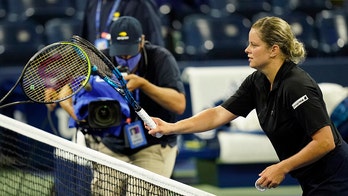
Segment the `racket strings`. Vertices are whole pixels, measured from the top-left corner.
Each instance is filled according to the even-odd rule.
[[[96,66],[99,73],[101,73],[101,75],[104,75],[110,77],[110,78],[113,77],[113,73],[112,72],[107,65],[107,62],[105,62],[105,58],[107,57],[104,58],[99,55],[103,54],[98,50],[99,51],[94,51],[97,50],[91,43],[78,36],[73,36],[71,39],[73,43],[74,43],[80,46],[87,54],[87,55],[89,58],[92,65],[92,66]]]
[[[71,44],[58,44],[47,48],[32,58],[28,67],[23,77],[22,84],[25,94],[32,100],[43,103],[50,103],[59,101],[65,99],[83,87],[87,81],[90,69],[88,58],[84,54],[81,49]]]

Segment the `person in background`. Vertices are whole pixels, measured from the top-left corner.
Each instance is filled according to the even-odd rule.
[[[245,51],[249,60],[249,66],[257,70],[243,81],[237,92],[218,106],[207,109],[189,118],[173,123],[154,117],[157,127],[153,129],[147,126],[148,133],[154,135],[158,133],[165,135],[201,132],[223,125],[241,116],[246,117],[252,109],[256,109],[260,125],[270,140],[279,158],[279,162],[269,166],[260,173],[256,185],[265,188],[274,188],[280,185],[288,173],[293,177],[297,179],[303,190],[303,195],[309,196],[328,195],[334,195],[339,196],[348,195],[348,145],[342,138],[337,129],[329,118],[320,88],[317,84],[298,64],[305,59],[305,50],[303,44],[295,38],[288,23],[279,17],[264,17],[255,22],[249,31],[249,42]]]
[[[94,44],[99,49],[104,49],[109,46],[110,36],[110,27],[113,21],[117,20],[120,16],[133,16],[139,20],[143,28],[143,32],[148,40],[152,43],[157,45],[164,46],[164,39],[162,33],[162,23],[158,9],[156,3],[152,0],[89,0],[85,9],[81,34],[81,36],[89,41]]]

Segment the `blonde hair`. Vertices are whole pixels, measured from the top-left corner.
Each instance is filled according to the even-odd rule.
[[[305,60],[306,52],[303,43],[297,40],[292,31],[290,26],[287,22],[282,19],[278,17],[265,17],[258,20],[253,24],[251,28],[257,29],[259,32],[260,39],[264,42],[270,46],[278,45],[285,56],[287,61],[291,61],[295,63],[299,63]]]

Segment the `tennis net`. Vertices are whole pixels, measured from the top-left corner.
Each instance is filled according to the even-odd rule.
[[[0,195],[62,195],[66,196],[73,195],[149,195],[171,196],[182,195],[188,196],[190,195],[203,196],[212,194],[159,175],[127,163],[120,161],[109,156],[72,142],[6,116],[0,114]],[[97,180],[101,182],[100,186],[96,185],[92,181]]]

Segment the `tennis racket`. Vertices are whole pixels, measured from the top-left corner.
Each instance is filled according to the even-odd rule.
[[[88,57],[81,47],[71,42],[57,42],[44,47],[32,56],[23,69],[19,77],[14,85],[4,97],[0,101],[0,109],[12,105],[26,103],[38,103],[47,104],[59,102],[67,99],[71,97],[84,87],[88,82],[91,72],[91,65]],[[2,104],[16,88],[20,84],[24,93],[28,99],[26,100],[11,102],[13,103]]]
[[[73,35],[71,39],[72,42],[77,44],[84,49],[89,57],[92,65],[92,70],[100,76],[106,82],[111,86],[129,103],[140,118],[151,128],[155,128],[156,124],[143,108],[139,105],[132,95],[132,93],[128,90],[126,86],[126,82],[120,72],[109,59],[92,44],[88,41],[78,36]],[[162,134],[157,133],[156,136],[158,138],[162,137]],[[114,75],[116,77],[111,77]]]

